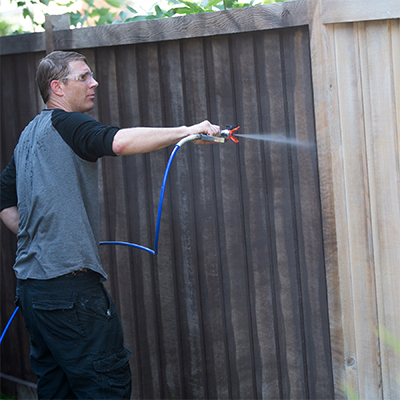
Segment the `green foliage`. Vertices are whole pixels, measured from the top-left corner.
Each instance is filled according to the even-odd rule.
[[[133,8],[126,4],[124,4],[125,0],[105,0],[110,7],[98,7],[95,0],[84,0],[86,7],[83,12],[69,12],[71,22],[71,26],[77,27],[118,23],[164,18],[180,15],[186,15],[253,6],[255,5],[286,1],[284,0],[250,0],[250,2],[241,2],[237,0],[205,0],[199,2],[184,0],[168,0],[168,10],[163,10],[159,5],[155,5],[153,9],[143,13],[139,13]],[[56,0],[10,0],[23,9],[23,17],[31,20],[34,29],[41,25],[35,19],[31,9],[31,5],[42,4],[45,9],[52,1],[59,6],[68,8],[76,4],[73,0],[63,3]]]
[[[10,24],[9,22],[0,19],[0,36],[5,36],[13,34],[18,34],[23,33],[23,31],[21,27],[13,24]],[[1,400],[1,396],[0,398]]]

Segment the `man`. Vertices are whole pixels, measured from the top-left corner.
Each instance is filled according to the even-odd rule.
[[[86,115],[94,106],[95,90],[98,85],[84,57],[78,53],[56,51],[41,60],[37,72],[37,83],[47,108],[34,118],[23,131],[10,162],[1,175],[1,219],[19,238],[14,268],[17,279],[16,303],[20,306],[31,340],[31,366],[38,378],[38,397],[49,399],[107,399],[130,398],[131,388],[131,377],[128,360],[130,352],[123,346],[123,334],[115,306],[102,283],[107,277],[101,265],[98,250],[99,236],[97,159],[103,156],[128,155],[153,151],[176,143],[187,135],[201,133],[218,136],[220,132],[219,127],[206,121],[189,127],[165,128],[135,128],[123,129],[113,126],[105,126]]]

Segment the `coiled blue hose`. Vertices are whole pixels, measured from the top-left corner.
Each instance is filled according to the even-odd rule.
[[[156,256],[158,252],[158,244],[160,225],[162,210],[162,206],[164,197],[165,189],[171,165],[176,153],[179,149],[184,143],[198,139],[202,136],[200,135],[191,135],[186,137],[176,144],[169,158],[164,174],[160,195],[157,218],[155,235],[154,250],[144,246],[127,242],[115,241],[103,241],[98,244],[101,245],[123,245],[140,249],[148,252]],[[11,323],[19,309],[18,305],[14,311],[7,324],[0,338],[0,346],[8,329]]]

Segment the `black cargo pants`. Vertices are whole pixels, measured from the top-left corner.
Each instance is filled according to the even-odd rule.
[[[18,280],[16,304],[20,306],[31,340],[31,366],[38,379],[37,389],[39,399],[129,399],[131,391],[131,376],[129,362],[130,351],[123,346],[123,336],[121,324],[114,303],[101,282],[99,274],[90,271],[80,274],[71,274],[49,280]]]

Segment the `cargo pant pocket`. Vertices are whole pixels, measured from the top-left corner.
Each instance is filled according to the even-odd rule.
[[[98,375],[99,382],[102,388],[104,398],[113,399],[129,399],[131,391],[131,373],[129,363],[129,359],[131,351],[124,347],[122,351],[106,358],[94,361],[93,364],[95,370]]]
[[[46,336],[48,340],[60,340],[64,341],[81,340],[86,338],[86,334],[82,325],[79,320],[76,310],[75,301],[74,297],[62,298],[55,296],[50,295],[46,298],[39,297],[33,298],[32,305],[37,323],[41,328],[42,333]]]

